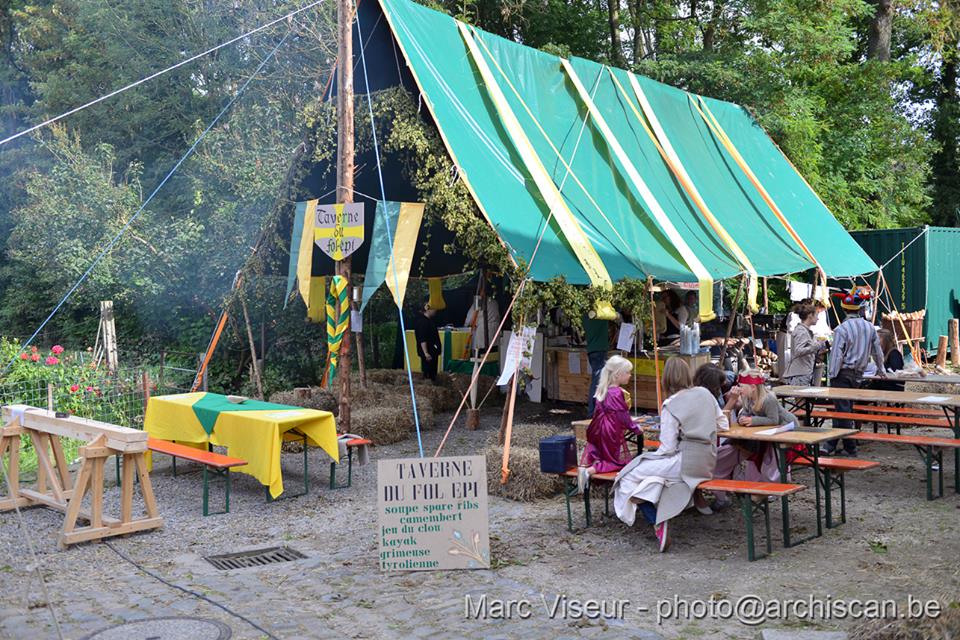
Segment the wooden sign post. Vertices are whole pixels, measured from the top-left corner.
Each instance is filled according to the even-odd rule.
[[[390,459],[378,461],[379,562],[381,571],[477,569],[490,567],[486,462],[484,456],[457,456],[449,457]]]

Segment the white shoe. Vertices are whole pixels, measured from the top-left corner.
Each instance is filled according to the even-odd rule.
[[[703,515],[713,515],[714,512],[709,505],[701,507],[695,505],[696,510]]]
[[[589,475],[586,467],[580,466],[578,469],[577,481],[578,491],[579,494],[583,494],[588,489],[589,485]]]

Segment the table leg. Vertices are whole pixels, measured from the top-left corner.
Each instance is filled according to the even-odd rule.
[[[822,511],[820,485],[825,478],[821,475],[821,470],[819,466],[819,445],[815,444],[808,447],[808,451],[812,451],[813,459],[813,467],[815,475],[815,498],[817,526],[817,537],[822,536]],[[824,489],[827,494],[827,517],[830,518],[830,499],[829,495],[830,489],[829,485],[825,485]]]
[[[956,448],[954,450],[954,478],[955,492],[960,494],[960,449]],[[953,423],[954,439],[960,439],[960,410],[955,407],[952,409],[953,413]]]
[[[792,546],[789,518],[789,503],[787,495],[781,498],[782,514],[783,540],[785,549]],[[784,482],[787,477],[787,459],[786,450],[780,449],[782,448],[774,444],[774,450],[777,456],[780,469],[781,482]]]

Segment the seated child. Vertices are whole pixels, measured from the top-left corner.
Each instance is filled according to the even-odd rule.
[[[587,441],[578,474],[578,485],[582,493],[588,482],[589,476],[595,473],[617,472],[631,460],[625,436],[626,429],[640,434],[641,430],[632,420],[626,393],[622,388],[630,379],[632,364],[623,357],[615,355],[609,358],[601,371],[595,395],[596,404],[592,420],[587,430]]]

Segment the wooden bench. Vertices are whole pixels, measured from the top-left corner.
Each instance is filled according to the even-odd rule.
[[[148,438],[148,449],[153,452],[171,456],[173,460],[172,464],[174,476],[176,473],[176,460],[179,458],[199,463],[202,467],[203,473],[203,515],[208,516],[209,493],[208,470],[217,476],[225,477],[225,509],[214,514],[229,513],[229,507],[231,480],[229,471],[233,467],[247,465],[247,460],[231,457],[210,451],[155,438]]]
[[[827,528],[834,528],[832,513],[832,490],[835,485],[839,488],[841,499],[841,524],[846,523],[845,498],[845,473],[852,471],[861,471],[875,468],[880,466],[880,462],[849,458],[818,457],[817,462],[822,475],[822,481],[825,497],[825,516]],[[797,458],[790,464],[794,466],[813,467],[813,461],[806,458]]]
[[[769,515],[769,504],[766,497],[785,497],[805,489],[804,485],[781,483],[757,482],[715,479],[701,483],[697,488],[703,490],[728,492],[736,495],[743,512],[747,536],[747,559],[751,561],[770,554],[772,550]],[[573,531],[570,499],[577,491],[577,483],[578,467],[572,467],[560,475],[565,481],[564,493],[568,519],[568,530]],[[753,518],[758,510],[764,514],[766,541],[766,553],[762,556],[756,555],[754,539]],[[618,474],[612,473],[597,473],[591,476],[590,483],[602,483],[605,493],[605,514],[609,516],[609,489]],[[587,527],[591,526],[590,491],[586,490],[583,494]],[[756,502],[752,500],[752,496],[760,496],[765,499]]]
[[[361,446],[370,446],[374,444],[371,440],[364,438],[354,438],[346,441],[346,445],[348,461],[348,481],[345,487],[348,488],[352,486],[352,458],[354,450]],[[338,487],[336,483],[336,470],[337,462],[331,462],[330,469],[330,479],[329,483],[330,489],[345,488],[343,487]]]
[[[854,411],[866,412],[897,415],[908,415],[921,417],[942,418],[944,415],[943,410],[910,407],[906,407],[885,405],[861,404],[853,404]],[[816,402],[815,405],[821,407],[833,407],[835,403],[829,402]]]
[[[924,417],[889,415],[874,413],[841,412],[829,410],[825,411],[820,410],[809,413],[810,422],[818,426],[828,419],[833,420],[847,420],[857,423],[869,423],[874,425],[874,432],[878,430],[878,425],[886,425],[888,429],[895,428],[899,431],[900,427],[906,426],[911,427],[924,427],[953,429],[952,425],[945,417],[940,419]]]
[[[907,435],[859,432],[848,437],[852,440],[914,446],[920,453],[925,463],[926,469],[927,499],[932,500],[943,496],[943,449],[960,449],[960,439]],[[933,480],[934,462],[938,467],[938,495],[933,496]],[[960,475],[955,467],[955,490],[960,494]]]

